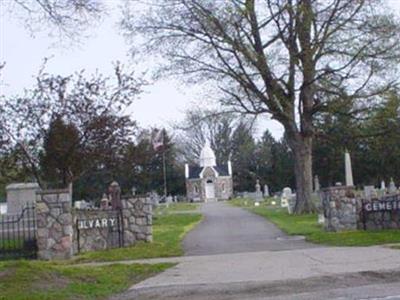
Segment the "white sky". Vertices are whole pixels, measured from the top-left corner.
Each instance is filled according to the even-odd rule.
[[[82,69],[86,70],[88,74],[98,71],[104,74],[112,73],[112,62],[119,60],[124,63],[129,64],[128,48],[119,32],[117,24],[119,14],[115,11],[109,11],[110,17],[106,18],[100,27],[92,29],[92,36],[83,40],[81,46],[69,47],[54,46],[55,40],[48,36],[46,31],[40,32],[33,37],[18,19],[14,19],[6,12],[0,11],[0,62],[7,62],[2,75],[2,81],[0,86],[1,94],[10,95],[22,93],[24,88],[30,88],[34,83],[34,77],[37,73],[45,57],[51,57],[46,69],[49,73],[65,75],[71,74]],[[204,96],[200,87],[194,87],[182,86],[177,82],[170,80],[164,80],[147,87],[145,93],[133,104],[132,109],[133,118],[138,121],[140,126],[166,126],[183,118],[183,112],[191,106],[204,104]],[[259,136],[267,127],[276,138],[282,137],[283,129],[276,121],[259,121],[258,132]],[[400,13],[400,0],[390,0],[390,5]],[[117,0],[103,0],[108,4],[114,5]],[[2,1],[13,1],[11,0],[0,0],[0,6]]]

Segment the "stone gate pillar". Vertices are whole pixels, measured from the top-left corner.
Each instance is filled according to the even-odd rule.
[[[327,188],[321,190],[321,195],[323,207],[324,212],[325,222],[324,226],[326,231],[336,231],[353,230],[357,230],[358,215],[357,208],[357,198],[355,197],[354,188],[353,186],[336,186]]]
[[[63,190],[49,190],[37,192],[36,197],[37,240],[38,250],[38,258],[46,260],[61,259],[68,259],[72,257],[73,253],[73,235],[72,212],[72,196],[69,189]]]

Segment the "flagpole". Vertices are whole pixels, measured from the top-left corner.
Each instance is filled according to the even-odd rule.
[[[165,152],[166,150],[164,146],[163,153],[163,169],[164,185],[164,197],[167,197],[167,186],[166,169],[166,165]]]

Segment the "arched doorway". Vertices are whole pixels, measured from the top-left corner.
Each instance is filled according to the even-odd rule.
[[[208,179],[206,182],[205,191],[206,201],[210,200],[214,200],[215,198],[215,185],[213,181],[214,180]]]

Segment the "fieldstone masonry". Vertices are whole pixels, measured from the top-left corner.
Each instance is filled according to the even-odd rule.
[[[106,249],[114,247],[130,246],[139,241],[152,242],[152,206],[151,199],[147,197],[131,197],[121,199],[122,208],[115,210],[110,208],[104,209],[72,209],[72,202],[70,190],[66,190],[50,190],[37,192],[36,199],[37,237],[38,254],[38,258],[46,260],[64,259],[68,259],[78,252]]]
[[[359,230],[400,229],[400,193],[395,193],[389,194],[379,197],[375,194],[368,194],[368,196],[355,196],[354,187],[350,186],[338,186],[328,188],[321,190],[321,197],[325,220],[324,222],[325,230],[330,231]]]
[[[150,198],[146,197],[127,198],[122,199],[122,211],[123,217],[124,239],[124,245],[127,246],[133,245],[137,241],[141,241],[152,242],[152,202]]]
[[[89,209],[91,210],[83,209],[74,209],[73,214],[74,234],[73,239],[74,253],[98,250],[102,250],[110,248],[123,247],[123,229],[121,225],[121,212],[119,211],[109,209],[105,210],[101,209]]]
[[[357,211],[357,200],[354,193],[354,188],[351,186],[337,186],[335,187],[326,188],[321,190],[321,198],[323,206],[325,220],[324,222],[325,230],[330,231],[357,230],[357,227],[358,216]]]
[[[36,205],[37,235],[38,258],[47,260],[60,259],[68,259],[72,257],[73,253],[73,236],[71,196],[69,190],[50,190],[46,191],[40,191],[36,193]]]

